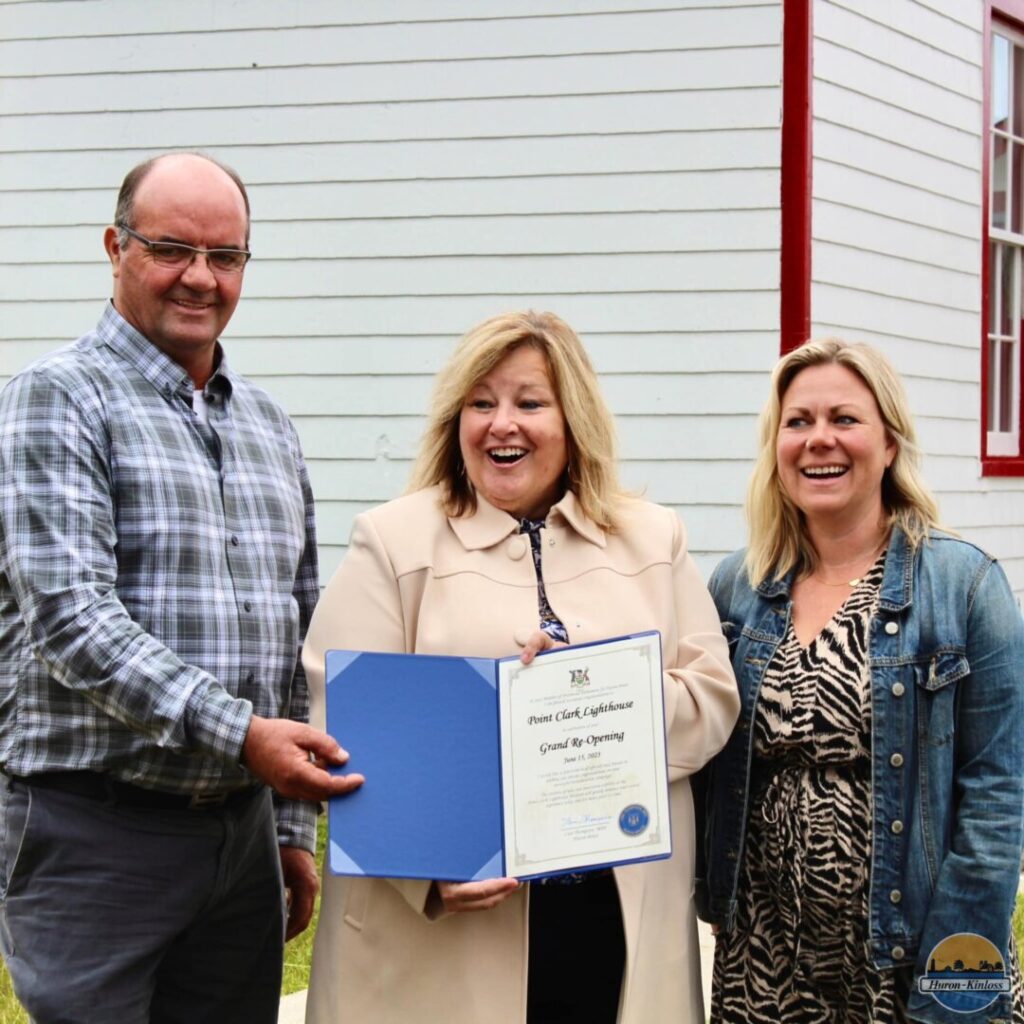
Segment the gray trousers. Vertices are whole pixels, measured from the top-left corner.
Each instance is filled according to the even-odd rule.
[[[277,1019],[282,969],[284,910],[280,862],[268,790],[229,809],[195,811],[133,809],[0,777],[0,947],[16,993],[36,1024],[204,1024],[274,1024]]]

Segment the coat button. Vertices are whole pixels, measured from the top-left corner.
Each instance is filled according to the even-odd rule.
[[[899,904],[903,896],[899,890],[892,890],[889,895],[890,902],[894,904]]]
[[[526,539],[521,536],[515,536],[508,543],[506,549],[508,556],[514,560],[522,559],[526,552],[527,544]]]
[[[901,820],[897,819],[891,822],[890,828],[892,833],[898,835],[902,833],[904,828],[903,822]]]
[[[891,691],[892,695],[898,698],[903,696],[905,692],[905,688],[903,684],[898,682],[892,686]]]
[[[903,766],[904,762],[904,758],[902,754],[897,752],[891,755],[890,760],[890,764],[895,768],[899,768]]]
[[[894,960],[902,960],[905,956],[905,949],[901,946],[897,945],[892,948],[891,955]]]
[[[885,624],[884,629],[885,633],[889,635],[896,635],[899,631],[899,624],[894,621],[890,621]]]

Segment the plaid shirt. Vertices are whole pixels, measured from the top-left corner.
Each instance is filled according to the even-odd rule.
[[[96,329],[17,375],[0,394],[0,764],[8,774],[88,769],[163,792],[226,792],[254,781],[239,761],[251,714],[308,720],[308,694],[298,654],[319,589],[312,496],[296,433],[285,413],[261,390],[229,370],[224,359],[204,389],[211,424],[206,428],[192,412],[192,382],[183,369],[131,327],[109,303]],[[277,807],[280,842],[313,849],[315,806],[282,801]]]

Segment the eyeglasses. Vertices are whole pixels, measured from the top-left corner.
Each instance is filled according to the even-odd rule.
[[[241,273],[251,257],[251,251],[231,248],[220,248],[206,249],[194,247],[183,243],[156,241],[149,239],[123,224],[119,223],[116,227],[141,243],[147,248],[156,263],[171,268],[182,270],[189,266],[196,255],[201,254],[206,256],[209,267],[215,272],[232,273]]]

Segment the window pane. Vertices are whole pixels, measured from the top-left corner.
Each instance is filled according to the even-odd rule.
[[[1002,258],[999,277],[999,313],[995,327],[994,333],[1004,336],[1013,336],[1014,294],[1014,271],[1018,250],[1008,246],[1002,246]]]
[[[990,224],[996,228],[1006,228],[1007,224],[1007,143],[1005,137],[993,135],[993,148],[991,169],[992,185],[990,216]]]
[[[998,358],[998,349],[1000,342],[988,340],[988,390],[987,413],[987,430],[991,432],[997,430],[997,397],[999,393]]]
[[[997,430],[1001,432],[1009,432],[1013,430],[1014,389],[1013,387],[1014,373],[1014,342],[1000,342],[999,347],[999,414]]]
[[[1011,178],[1008,190],[1010,201],[1010,230],[1016,233],[1020,233],[1022,229],[1021,203],[1022,177],[1022,158],[1024,158],[1024,146],[1020,143],[1012,143],[1010,148],[1012,156],[1011,165]]]
[[[998,243],[989,242],[988,288],[988,334],[996,333],[997,323],[997,306],[999,271],[999,262],[1001,247]]]
[[[993,33],[992,38],[992,78],[991,105],[992,127],[1004,130],[1008,129],[1009,106],[1009,56],[1011,45],[1007,39]]]
[[[1024,136],[1024,104],[1021,100],[1021,89],[1024,84],[1024,49],[1015,44],[1012,48],[1013,60],[1013,69],[1010,83],[1011,89],[1010,93],[1012,110],[1013,133],[1019,138]]]

